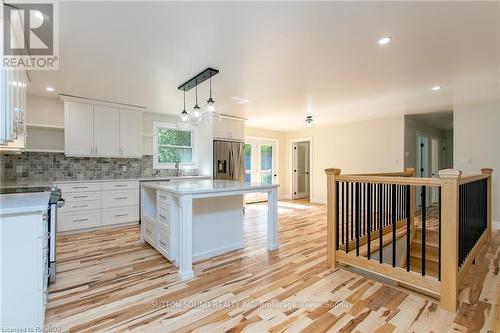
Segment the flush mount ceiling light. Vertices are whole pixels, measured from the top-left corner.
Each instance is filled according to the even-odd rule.
[[[430,89],[432,89],[432,91],[437,91],[441,90],[441,86],[434,86]]]
[[[211,68],[207,68],[178,87],[178,89],[184,91],[184,107],[180,117],[181,122],[185,125],[189,125],[196,126],[204,120],[208,120],[212,122],[216,113],[215,110],[215,102],[212,96],[211,77],[219,73],[219,71]],[[207,80],[210,80],[209,85],[209,98],[207,101],[207,106],[206,110],[203,110],[199,107],[197,99],[197,89],[198,85]],[[187,112],[185,109],[185,92],[195,87],[195,104],[191,112]]]
[[[311,116],[313,115],[308,115],[305,120],[307,127],[311,128],[314,121],[313,117]]]
[[[385,45],[389,44],[391,42],[392,38],[388,36],[384,36],[386,37],[383,37],[378,40],[378,44],[382,46]]]
[[[56,90],[52,87],[46,87],[46,90],[50,92],[54,92]]]

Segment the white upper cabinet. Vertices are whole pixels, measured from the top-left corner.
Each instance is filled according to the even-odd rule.
[[[120,109],[120,155],[124,157],[142,157],[142,113],[130,110]]]
[[[120,155],[120,109],[98,105],[94,105],[94,154],[98,156],[116,156]]]
[[[66,155],[90,155],[94,153],[93,123],[93,105],[79,102],[65,102],[65,151]]]
[[[25,120],[26,116],[26,98],[28,81],[26,72],[23,70],[10,70],[2,69],[0,72],[0,121],[0,150],[21,150],[25,148],[26,138],[26,124]]]
[[[71,156],[127,157],[142,157],[142,112],[128,109],[121,109],[114,104],[108,103],[104,104],[94,103],[86,100],[81,102],[75,98],[62,97],[65,101],[65,154]]]

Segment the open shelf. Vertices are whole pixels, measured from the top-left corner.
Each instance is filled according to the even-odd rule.
[[[46,129],[57,130],[64,130],[64,126],[52,125],[41,124],[27,123],[26,126],[32,128]]]

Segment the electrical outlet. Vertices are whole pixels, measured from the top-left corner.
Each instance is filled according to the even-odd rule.
[[[122,167],[122,171],[125,172],[127,171],[127,166],[123,165]]]
[[[18,165],[17,167],[16,165],[16,173],[21,173],[23,172],[23,168],[22,165]]]

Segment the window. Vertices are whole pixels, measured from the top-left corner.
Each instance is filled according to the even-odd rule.
[[[158,169],[173,168],[177,162],[182,166],[195,166],[195,157],[193,145],[194,139],[194,132],[189,129],[179,129],[173,124],[153,122],[154,129],[153,146],[153,165],[154,169]]]

